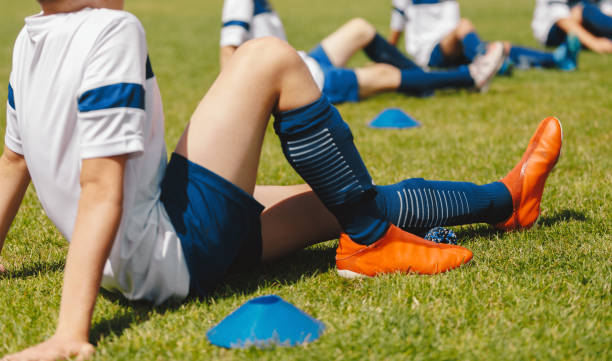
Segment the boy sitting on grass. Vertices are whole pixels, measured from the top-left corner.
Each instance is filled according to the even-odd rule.
[[[429,242],[402,229],[487,221],[504,230],[531,228],[538,216],[544,183],[557,160],[561,147],[561,129],[558,120],[549,117],[540,124],[521,162],[501,181],[480,186],[470,183],[428,181],[413,178],[387,187],[375,186],[354,145],[349,127],[318,89],[300,56],[285,42],[271,38],[252,41],[237,50],[196,109],[168,164],[163,134],[163,117],[160,94],[148,57],[144,31],[135,16],[123,11],[123,0],[40,0],[42,13],[28,18],[15,44],[9,86],[5,146],[0,162],[0,238],[1,246],[31,179],[45,212],[69,242],[58,323],[55,334],[46,341],[2,360],[52,360],[74,356],[87,359],[94,350],[89,341],[91,318],[100,286],[132,300],[147,300],[157,304],[193,295],[205,295],[219,283],[231,265],[244,267],[282,255],[316,241],[341,236],[336,258],[339,275],[347,277],[363,277],[392,272],[441,273],[460,266],[471,260],[473,254],[463,247]],[[271,114],[287,160],[311,187],[263,187],[256,191],[255,181],[264,134]]]
[[[402,33],[405,33],[405,47],[408,54],[414,57],[419,65],[434,67],[443,67],[456,66],[470,62],[487,48],[487,44],[482,41],[476,31],[475,27],[469,19],[461,18],[459,4],[456,0],[431,0],[423,1],[401,0],[392,0],[393,8],[391,18],[391,33],[389,39],[392,44],[397,45]],[[554,45],[559,47],[553,52],[545,52],[504,42],[504,46],[510,60],[505,66],[515,65],[521,68],[539,67],[548,68],[555,68],[566,71],[576,70],[577,58],[580,47],[578,39],[572,36]],[[541,0],[552,3],[556,1]]]
[[[504,59],[502,43],[493,44],[487,53],[477,57],[469,65],[443,71],[425,71],[405,56],[378,34],[374,26],[362,18],[354,18],[326,37],[309,53],[299,52],[322,92],[334,104],[345,102],[357,102],[378,93],[385,92],[398,92],[413,96],[430,96],[436,89],[453,88],[473,88],[482,92],[487,90],[493,77],[501,66]],[[220,42],[220,59],[222,67],[240,45],[249,40],[266,36],[272,36],[285,40],[285,33],[281,20],[266,1],[242,0],[225,0],[222,17],[223,23]],[[352,56],[362,49],[373,63],[366,66],[355,68],[347,68],[347,64]]]
[[[536,0],[532,24],[533,33],[536,39],[546,46],[558,46],[568,39],[569,34],[574,34],[583,46],[598,53],[605,54],[612,53],[612,18],[609,13],[612,5],[608,0],[604,1],[560,0],[556,1],[544,0]]]

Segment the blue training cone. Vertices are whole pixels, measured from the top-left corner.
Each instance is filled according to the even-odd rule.
[[[269,295],[256,298],[250,300],[236,310],[207,332],[207,337],[212,344],[227,348],[241,348],[253,346],[262,347],[275,345],[282,346],[292,346],[314,341],[319,338],[325,328],[324,324],[308,315],[290,303],[275,295]]]
[[[400,109],[396,108],[391,108],[385,110],[382,112],[370,122],[369,126],[375,128],[394,128],[399,129],[415,127],[419,127],[421,124],[410,116],[404,112]]]

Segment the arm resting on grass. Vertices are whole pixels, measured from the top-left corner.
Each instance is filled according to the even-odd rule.
[[[1,253],[6,236],[14,218],[19,208],[30,181],[30,177],[24,157],[19,154],[14,152],[5,146],[2,156],[0,158],[0,191],[0,253]],[[5,272],[4,268],[0,263],[0,273]]]
[[[100,285],[103,269],[117,232],[122,213],[123,191],[123,178],[126,156],[111,157],[83,160],[81,174],[81,190],[76,221],[67,257],[58,325],[55,334],[48,340],[18,354],[7,356],[7,360],[49,359],[53,360],[71,357],[88,358],[93,352],[93,347],[89,342],[89,335],[91,320]]]
[[[398,43],[401,37],[403,32],[401,31],[395,30],[391,30],[391,32],[389,35],[388,39],[389,43],[395,46],[397,46]]]
[[[237,47],[235,46],[222,46],[220,49],[220,66],[222,70],[224,66],[234,53],[237,49]]]
[[[557,25],[566,33],[576,35],[582,44],[591,50],[600,53],[612,53],[612,41],[604,37],[597,37],[584,28],[579,22],[571,18],[565,18],[557,21]]]

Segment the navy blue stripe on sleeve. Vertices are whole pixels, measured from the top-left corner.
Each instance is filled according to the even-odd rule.
[[[150,58],[147,54],[146,67],[146,78],[147,80],[153,78],[154,76],[154,74],[150,60]]]
[[[393,7],[393,10],[397,12],[403,16],[405,17],[405,13],[402,9],[395,7]]]
[[[440,3],[445,1],[447,0],[413,0],[413,4],[415,5],[428,4],[435,4]]]
[[[242,27],[246,30],[249,31],[250,27],[250,24],[243,21],[234,20],[230,21],[223,23],[222,27],[233,26],[238,26]]]
[[[8,102],[11,108],[13,108],[15,111],[16,109],[14,99],[14,94],[13,89],[10,83],[9,82],[8,89]]]
[[[78,100],[78,108],[80,112],[87,112],[91,111],[115,108],[131,108],[144,109],[144,99],[145,91],[142,85],[131,83],[118,83],[90,90],[84,93]]]

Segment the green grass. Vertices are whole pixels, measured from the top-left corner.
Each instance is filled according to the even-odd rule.
[[[375,180],[381,185],[409,177],[487,182],[501,178],[518,160],[539,119],[554,114],[562,120],[565,134],[563,155],[547,186],[539,226],[522,233],[499,233],[482,224],[456,229],[464,245],[475,252],[472,265],[435,277],[392,275],[359,281],[347,281],[336,276],[333,263],[335,241],[307,249],[283,261],[259,267],[253,272],[233,275],[208,299],[159,308],[140,303],[130,303],[114,295],[102,293],[95,312],[91,340],[97,347],[96,360],[312,359],[381,360],[484,360],[513,359],[612,360],[612,248],[610,215],[612,211],[612,57],[584,52],[578,73],[535,70],[516,72],[512,78],[498,78],[486,95],[446,90],[429,99],[408,98],[393,94],[378,96],[360,104],[341,105],[339,109],[354,131],[356,141]],[[216,77],[221,1],[174,0],[127,0],[127,8],[141,19],[147,30],[151,57],[164,97],[168,147],[172,149],[198,101]],[[14,352],[51,336],[57,318],[66,243],[46,218],[31,188],[5,244],[1,260],[10,272],[0,278],[0,355]],[[226,350],[210,346],[204,333],[247,299],[263,294],[277,294],[325,322],[327,330],[321,339],[305,347],[268,349]],[[388,1],[322,0],[277,0],[274,5],[285,21],[288,35],[297,48],[307,49],[346,20],[355,16],[365,17],[387,34],[389,9]],[[530,28],[533,0],[512,1],[464,0],[463,15],[472,19],[484,39],[500,38],[536,47]],[[0,83],[7,83],[12,45],[25,16],[38,10],[34,0],[4,2],[0,14]],[[284,159],[271,129],[264,146],[259,182],[274,184],[293,184],[301,181]],[[401,107],[423,123],[420,129],[401,131],[370,130],[365,123],[386,107]],[[6,99],[6,87],[0,87],[0,99]],[[364,64],[366,58],[358,56],[353,64]],[[0,101],[0,113],[5,112],[5,102]]]

